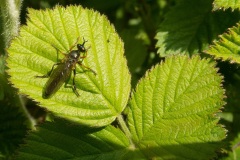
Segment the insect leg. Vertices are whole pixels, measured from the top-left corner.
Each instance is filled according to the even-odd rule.
[[[71,52],[73,48],[77,45],[78,42],[80,37],[78,37],[76,41],[70,48],[66,53],[62,53],[61,51],[61,53],[66,56],[69,52]],[[55,48],[58,50],[56,47]],[[85,41],[84,40],[84,42],[85,42]]]
[[[58,55],[59,52],[66,57],[68,54],[66,53],[61,52],[58,48],[53,45],[52,45],[57,51],[57,62],[59,59],[59,55],[58,57],[59,53]]]
[[[52,67],[52,69],[46,74],[42,76],[35,76],[35,78],[48,78],[51,74],[53,70],[56,65],[62,64],[60,61],[59,63],[55,63]]]
[[[71,52],[73,48],[77,45],[78,42],[80,37],[78,37],[76,41],[70,48],[67,53]]]
[[[77,97],[79,97],[79,93],[77,91],[75,83],[76,69],[74,67],[73,71],[74,75],[73,76],[73,84],[72,88]]]
[[[89,70],[90,71],[96,76],[97,74],[95,71],[88,67],[84,65],[83,65],[81,61],[76,62],[81,66]]]
[[[71,52],[73,48],[77,45],[78,42],[80,37],[78,37],[76,41],[70,48],[66,53],[61,52],[56,46],[52,45],[57,51],[57,62],[59,58],[58,57],[58,52],[59,52],[66,57],[67,56],[69,52]],[[86,42],[84,39],[84,44]]]
[[[88,54],[88,50],[92,47],[90,46],[89,46],[84,53],[83,56],[79,57],[82,59],[86,58]],[[84,43],[86,42],[88,41],[84,41]]]
[[[85,59],[87,57],[88,53],[88,49],[92,48],[91,47],[90,45],[83,54],[83,56],[80,56],[80,61],[77,63],[82,63],[83,59]],[[85,42],[88,42],[84,40],[83,44],[83,46]],[[81,65],[83,64],[78,64]],[[84,38],[83,37],[83,39],[84,39]]]

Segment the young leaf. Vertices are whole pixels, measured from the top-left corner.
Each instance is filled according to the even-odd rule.
[[[224,9],[224,10],[229,8],[236,9],[240,9],[240,1],[238,0],[214,0],[213,5],[214,8],[212,9],[216,10],[220,9]]]
[[[213,55],[217,58],[220,58],[224,60],[230,60],[231,62],[235,62],[240,63],[240,56],[239,54],[240,50],[239,46],[240,42],[240,24],[237,24],[239,25],[232,27],[234,28],[229,29],[228,33],[226,33],[220,36],[221,39],[219,41],[215,41],[213,46],[212,44],[208,50],[204,51],[209,54]]]
[[[163,57],[170,55],[177,54],[191,55],[196,54],[204,50],[208,45],[214,39],[228,27],[236,23],[239,19],[238,13],[233,13],[229,11],[223,12],[211,12],[212,8],[212,1],[206,0],[193,1],[191,0],[182,0],[177,2],[177,5],[166,15],[165,20],[160,26],[159,31],[156,36],[157,41],[156,47],[160,49],[158,49],[158,53]],[[224,19],[224,22],[219,23],[219,19]]]
[[[20,32],[20,36],[14,39],[8,51],[9,55],[7,61],[9,69],[10,81],[17,88],[19,88],[20,93],[27,95],[40,103],[40,105],[45,107],[50,111],[59,116],[64,117],[83,124],[93,126],[101,126],[109,124],[122,112],[127,103],[130,91],[130,75],[126,63],[123,44],[116,32],[114,28],[109,22],[105,16],[101,15],[96,11],[85,9],[79,6],[70,6],[66,8],[58,6],[51,10],[37,10],[29,9],[29,19],[26,26],[21,27]],[[84,47],[88,48],[88,56],[84,59],[83,64],[96,72],[96,76],[91,72],[86,72],[87,68],[76,66],[77,74],[75,79],[77,90],[81,97],[77,97],[71,88],[73,75],[70,79],[66,87],[62,86],[51,99],[42,99],[42,90],[48,78],[35,78],[35,76],[40,76],[48,73],[57,61],[58,56],[60,63],[64,56],[58,52],[68,53],[72,46],[74,51],[77,48],[73,46],[76,42],[82,44],[84,39],[87,40]]]
[[[128,139],[125,136],[120,130],[113,127],[114,126],[109,126],[103,129],[87,129],[77,125],[69,125],[69,122],[58,120],[54,122],[48,122],[41,126],[37,128],[37,131],[32,132],[26,139],[27,144],[21,148],[18,152],[16,159],[22,160],[23,159],[28,160],[33,159],[50,159],[54,160],[65,159],[79,159],[83,160],[100,159],[109,160],[116,159],[121,159],[128,152],[127,148],[129,145]]]
[[[150,159],[154,157],[159,157],[169,159],[195,159],[210,159],[214,154],[214,152],[219,146],[218,142],[225,138],[225,130],[216,123],[220,120],[215,113],[219,111],[223,104],[224,89],[221,87],[222,77],[217,74],[217,70],[214,68],[215,64],[208,59],[201,60],[197,55],[190,59],[186,56],[179,56],[177,57],[168,57],[165,62],[158,65],[148,72],[144,78],[139,82],[135,92],[132,94],[132,98],[130,102],[130,109],[128,119],[128,121],[133,141],[138,148]]]

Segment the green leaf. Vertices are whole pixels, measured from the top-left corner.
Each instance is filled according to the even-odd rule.
[[[132,94],[132,98],[130,101],[130,107],[128,121],[134,144],[150,159],[154,157],[160,157],[163,159],[208,159],[214,156],[214,152],[219,146],[218,142],[225,138],[225,130],[219,125],[217,125],[219,118],[216,114],[223,105],[224,89],[221,87],[222,77],[217,74],[217,69],[215,68],[215,64],[208,59],[201,60],[198,56],[194,56],[190,60],[187,56],[167,57],[165,62],[155,66],[142,78],[137,86],[136,91]]]
[[[158,53],[163,57],[170,55],[176,54],[191,55],[196,54],[206,49],[213,39],[217,38],[218,35],[237,22],[239,19],[238,13],[232,13],[231,11],[221,12],[212,12],[212,1],[206,0],[193,1],[191,0],[182,0],[176,3],[178,4],[170,10],[166,16],[162,24],[160,25],[159,30],[156,36],[157,42],[156,46],[158,49]],[[224,22],[218,20],[220,19],[224,19]]]
[[[20,32],[20,36],[15,39],[8,50],[9,54],[7,61],[9,69],[10,81],[17,88],[19,88],[20,93],[27,95],[36,101],[40,102],[40,105],[45,107],[50,111],[59,116],[64,117],[85,125],[96,126],[101,126],[109,124],[123,111],[126,106],[129,97],[130,89],[130,75],[126,63],[123,44],[116,32],[114,28],[109,22],[106,17],[93,10],[85,9],[79,6],[70,6],[66,8],[58,6],[51,10],[37,10],[29,9],[29,18],[26,26],[21,27]],[[83,43],[83,38],[87,41],[84,47],[88,48],[88,55],[84,60],[83,64],[97,72],[96,76],[91,72],[84,72],[82,68],[77,66],[76,85],[80,97],[76,96],[70,87],[66,87],[62,86],[56,94],[51,99],[42,99],[42,93],[43,87],[48,79],[34,78],[45,74],[50,71],[52,67],[57,61],[57,49],[66,54],[76,41],[79,36],[79,43]],[[68,81],[68,85],[72,85],[72,78]],[[64,58],[62,54],[58,54],[60,59]]]
[[[0,159],[10,159],[10,157],[21,143],[23,143],[23,139],[27,133],[30,128],[30,123],[26,116],[23,112],[20,107],[19,97],[18,97],[13,94],[14,90],[11,88],[6,79],[1,73],[0,76],[0,89],[1,93],[0,104]]]
[[[29,128],[26,125],[27,120],[25,116],[24,118],[23,112],[22,114],[17,107],[8,105],[2,101],[0,101],[1,104],[0,113],[0,160],[3,156],[4,157],[7,159],[12,155],[19,146],[19,145],[23,143],[23,139],[27,133]]]
[[[1,105],[0,110],[0,158],[4,157],[7,159],[10,157],[19,146],[19,145],[23,143],[23,139],[27,133],[28,132],[28,128],[26,125],[27,120],[25,116],[19,110],[16,106],[8,105],[2,101],[0,101]]]
[[[240,142],[240,134],[238,134],[234,140],[234,141],[231,142],[231,153],[230,151],[228,157],[224,157],[223,160],[236,160],[240,159],[240,146],[239,148]]]
[[[240,1],[238,0],[214,0],[213,5],[213,10],[224,9],[224,10],[229,8],[236,9],[240,9]]]
[[[240,50],[239,46],[240,42],[240,24],[236,24],[238,25],[233,27],[234,28],[229,29],[228,33],[224,33],[224,34],[220,36],[220,40],[214,42],[214,45],[211,45],[209,49],[205,51],[207,53],[211,55],[213,55],[218,59],[220,58],[224,60],[230,60],[231,62],[235,62],[240,63]]]
[[[127,148],[129,145],[128,139],[125,136],[120,130],[113,127],[109,126],[103,129],[86,129],[81,126],[77,125],[69,125],[69,122],[61,120],[57,120],[54,122],[48,122],[41,126],[37,128],[37,131],[32,132],[26,139],[27,144],[25,145],[18,151],[16,159],[22,160],[41,159],[41,160],[48,159],[56,160],[63,159],[75,159],[88,160],[95,159],[93,160],[101,159],[108,160],[117,159],[121,159],[128,152]]]

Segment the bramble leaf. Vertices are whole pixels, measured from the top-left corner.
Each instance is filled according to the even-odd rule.
[[[240,1],[238,0],[214,0],[213,5],[213,10],[224,9],[224,10],[229,8],[236,9],[240,9]]]
[[[214,44],[210,46],[211,47],[207,50],[205,52],[211,55],[214,55],[216,59],[230,60],[231,62],[235,62],[240,63],[240,50],[239,46],[240,42],[240,24],[236,24],[238,25],[233,27],[234,28],[229,29],[228,33],[226,33],[220,36],[220,40],[214,42]]]
[[[166,14],[165,19],[161,25],[160,24],[159,30],[156,36],[157,42],[156,46],[161,57],[172,55],[180,54],[185,55],[192,55],[197,54],[207,48],[210,43],[220,34],[224,32],[227,28],[233,25],[240,20],[237,12],[226,11],[224,12],[212,12],[212,1],[201,0],[197,1],[187,0],[181,0],[177,2],[175,7]],[[224,19],[224,21],[219,21],[220,19]]]
[[[26,26],[21,27],[20,32],[20,36],[14,39],[8,51],[9,55],[7,62],[9,67],[8,71],[11,83],[17,88],[19,88],[20,93],[27,95],[36,101],[40,102],[40,105],[59,116],[64,117],[85,125],[96,126],[101,126],[110,124],[125,108],[129,97],[130,89],[130,75],[126,63],[123,44],[115,30],[106,17],[93,10],[85,9],[79,6],[71,6],[64,8],[60,6],[56,6],[53,10],[48,9],[39,11],[37,10],[29,9],[29,18]],[[66,87],[62,86],[56,94],[51,99],[42,99],[42,91],[47,79],[35,78],[35,76],[40,76],[48,73],[57,61],[57,49],[66,54],[76,42],[79,36],[79,43],[83,43],[83,38],[87,41],[84,47],[88,48],[88,56],[84,59],[83,64],[94,70],[97,74],[96,76],[90,72],[85,72],[84,68],[77,66],[76,84],[80,97],[76,96],[70,87]],[[63,55],[59,53],[59,59],[64,59]],[[68,81],[68,86],[72,84],[72,78]]]
[[[19,101],[19,97],[14,95],[14,90],[9,86],[7,81],[5,77],[1,74],[0,75],[0,89],[1,93],[0,104],[0,153],[0,159],[12,159],[10,158],[15,151],[23,141],[28,131],[31,127],[31,124],[29,120],[24,114],[24,112],[21,108],[20,102]],[[11,100],[11,103],[8,102]]]
[[[216,114],[223,105],[224,89],[221,87],[222,77],[217,74],[214,62],[210,62],[210,58],[201,60],[198,56],[193,56],[191,59],[186,56],[177,56],[175,57],[168,57],[165,62],[152,68],[138,84],[130,102],[130,107],[128,121],[134,144],[144,153],[149,160],[155,157],[160,157],[163,159],[195,159],[209,159],[213,157],[216,150],[219,146],[220,141],[225,138],[225,130],[218,124],[219,118]]]
[[[238,134],[235,139],[231,142],[231,149],[228,154],[228,156],[223,158],[223,160],[238,160],[240,157],[240,146],[239,148],[240,140],[240,134]]]
[[[65,159],[79,159],[83,160],[100,159],[112,160],[113,159],[122,159],[128,151],[127,147],[129,144],[128,140],[125,136],[120,130],[113,127],[109,125],[109,126],[103,129],[88,129],[78,125],[69,124],[69,123],[62,120],[57,120],[54,122],[48,122],[38,127],[37,126],[37,131],[33,131],[26,139],[27,144],[24,145],[18,152],[15,158],[21,160],[23,159],[28,160],[33,159],[50,159],[54,160]]]

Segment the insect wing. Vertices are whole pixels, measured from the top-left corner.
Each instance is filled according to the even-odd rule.
[[[59,64],[53,71],[45,85],[43,91],[43,95],[42,93],[43,98],[50,98],[53,94],[57,92],[63,84],[69,77],[71,73],[72,69],[70,68],[69,67],[68,63],[61,63],[63,64]]]

